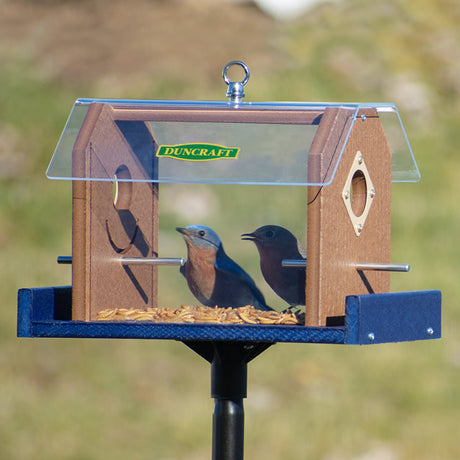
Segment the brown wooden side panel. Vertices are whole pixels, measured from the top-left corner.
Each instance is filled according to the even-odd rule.
[[[72,298],[72,319],[81,321],[89,320],[89,310],[85,307],[89,304],[90,277],[88,253],[90,245],[89,236],[89,229],[90,217],[88,203],[90,192],[90,185],[88,181],[78,180],[72,182]],[[86,156],[86,149],[103,107],[103,104],[92,104],[89,109],[73,149],[72,162],[72,176],[77,177],[88,177],[90,173],[90,166]]]
[[[307,244],[307,277],[306,326],[326,326],[327,317],[344,316],[345,300],[346,295],[389,292],[390,273],[373,271],[358,272],[353,265],[360,262],[390,263],[391,227],[391,151],[376,111],[366,111],[366,118],[357,120],[353,127],[333,182],[329,186],[312,188],[309,192]],[[362,231],[359,236],[356,235],[341,195],[357,152],[361,151],[375,191],[375,195]],[[320,140],[323,148],[332,148],[343,134],[343,130],[335,131],[334,126],[340,113],[336,113],[330,120],[331,134]]]
[[[113,181],[74,181],[73,264],[73,320],[95,320],[98,311],[106,308],[123,307],[133,307],[142,308],[155,306],[157,302],[157,269],[150,265],[125,266],[119,261],[123,257],[153,257],[157,255],[158,229],[157,184],[119,181],[117,191]],[[82,149],[79,162],[84,164],[86,176],[101,176],[101,171],[108,178],[129,179],[130,175],[139,177],[145,167],[153,167],[155,144],[147,125],[141,122],[119,125],[113,120],[112,111],[107,105],[91,106],[74,150],[76,156],[76,148]],[[129,138],[137,135],[151,136],[150,151],[140,154],[134,151]],[[148,157],[152,158],[152,165],[144,164]],[[150,170],[144,175],[151,175]]]
[[[73,181],[72,186],[73,197],[72,202],[73,221],[72,226],[72,319],[79,321],[89,320],[86,313],[86,306],[89,295],[89,271],[87,267],[87,255],[89,244],[87,236],[89,234],[86,198],[89,195],[88,190],[89,183],[85,181]]]
[[[146,108],[120,108],[115,105],[113,108],[114,118],[122,120],[161,121],[176,122],[180,121],[201,122],[224,122],[247,123],[288,124],[316,124],[319,117],[324,113],[324,109],[312,110],[279,110],[269,109],[265,110],[251,109],[240,109],[236,110],[208,108],[204,109],[184,108],[173,108],[166,106],[156,106],[153,108],[144,107]]]
[[[308,190],[307,243],[306,300],[306,325],[320,325],[320,306],[322,254],[321,237],[323,222],[320,194],[324,188],[309,186]],[[346,139],[346,135],[349,129],[351,121],[350,111],[344,111],[339,108],[328,108],[322,118],[309,152],[308,167],[308,175],[310,181],[316,177],[325,177],[329,172],[330,164],[325,162],[325,157],[338,156],[341,148]]]

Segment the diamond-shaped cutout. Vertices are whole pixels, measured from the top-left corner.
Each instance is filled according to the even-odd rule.
[[[360,151],[357,151],[354,161],[352,165],[342,193],[342,197],[356,235],[359,237],[362,231],[375,195],[375,190],[365,163],[363,155]]]

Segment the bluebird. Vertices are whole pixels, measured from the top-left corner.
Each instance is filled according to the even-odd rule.
[[[211,228],[199,225],[190,225],[184,228],[178,226],[176,230],[183,235],[187,248],[187,260],[180,272],[185,276],[189,288],[198,301],[209,307],[239,307],[249,305],[262,310],[273,310],[265,304],[264,296],[259,290],[250,276],[235,262],[225,253],[220,238]]]
[[[254,242],[259,252],[260,258],[260,265],[263,276],[265,280],[275,292],[279,296],[288,303],[292,307],[298,305],[305,305],[306,267],[282,267],[282,259],[301,259],[306,260],[306,252],[300,247],[296,238],[291,232],[281,226],[273,225],[265,225],[250,233],[246,233],[242,235],[242,240],[249,240]]]

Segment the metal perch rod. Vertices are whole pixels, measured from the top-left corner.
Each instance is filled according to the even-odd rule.
[[[356,263],[355,267],[357,270],[362,271],[368,270],[381,271],[404,272],[408,272],[410,269],[410,264],[382,263]]]
[[[139,265],[148,264],[153,265],[174,266],[181,266],[185,264],[185,260],[182,258],[161,258],[123,258],[119,259],[122,265]]]
[[[60,264],[72,264],[72,256],[58,256],[57,259],[57,263]]]
[[[363,271],[369,270],[380,271],[405,272],[407,272],[411,269],[409,264],[383,263],[356,263],[355,266],[356,270]],[[305,267],[307,262],[303,259],[285,259],[281,261],[283,267]]]
[[[185,260],[182,258],[121,258],[115,260],[120,260],[122,265],[151,265],[174,266],[182,266],[185,264]],[[57,261],[58,264],[72,264],[72,256],[58,256]]]

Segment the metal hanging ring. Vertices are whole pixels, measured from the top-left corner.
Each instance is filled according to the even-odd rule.
[[[233,60],[235,61],[231,61],[225,65],[222,75],[224,80],[227,85],[229,85],[232,83],[239,83],[244,86],[245,85],[246,85],[249,79],[250,73],[248,66],[243,62],[238,60]],[[227,74],[229,68],[234,65],[238,65],[242,67],[245,73],[245,75],[244,79],[239,82],[232,82],[229,78]]]

